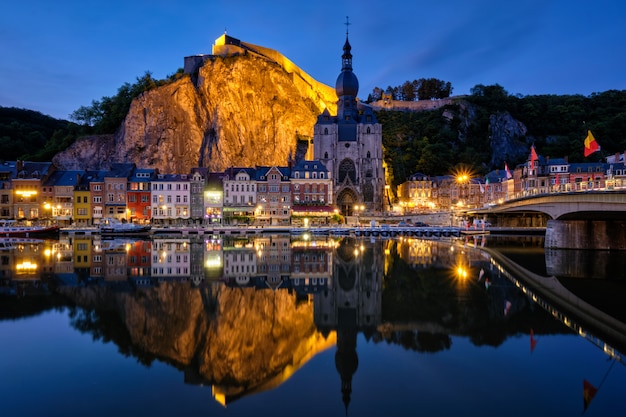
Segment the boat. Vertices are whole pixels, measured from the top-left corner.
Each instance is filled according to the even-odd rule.
[[[0,220],[0,237],[28,237],[35,236],[58,235],[59,231],[59,226],[57,225],[44,226],[36,225],[25,225],[13,220]]]
[[[29,238],[11,237],[0,237],[0,251],[7,251],[12,250],[17,248],[21,245],[32,244],[39,244],[45,241],[42,239]]]
[[[99,226],[100,234],[105,235],[113,235],[136,234],[148,234],[151,229],[151,225],[144,225],[133,223],[127,222],[123,222],[117,219],[113,218],[103,218]]]

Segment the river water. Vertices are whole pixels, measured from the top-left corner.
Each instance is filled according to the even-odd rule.
[[[362,416],[477,416],[626,416],[626,326],[626,281],[623,254],[605,252],[543,251],[543,237],[481,237],[435,240],[409,239],[331,238],[323,236],[262,235],[234,237],[156,238],[152,240],[111,239],[62,237],[58,240],[6,242],[0,256],[0,415],[5,416]]]

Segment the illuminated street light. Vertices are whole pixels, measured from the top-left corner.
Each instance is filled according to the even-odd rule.
[[[359,217],[360,213],[364,211],[366,206],[357,204],[357,205],[354,206],[354,211],[356,215],[357,219],[357,225],[360,226],[360,222]]]

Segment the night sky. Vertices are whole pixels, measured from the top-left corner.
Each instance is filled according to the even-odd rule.
[[[191,1],[136,0],[68,1],[31,0],[5,3],[0,18],[0,105],[31,109],[59,118],[68,118],[73,111],[105,96],[114,96],[122,83],[133,83],[148,70],[157,79],[164,78],[182,68],[184,56],[211,52],[211,45],[225,30],[230,36],[279,51],[318,81],[334,86],[341,67],[341,56],[346,34],[346,16],[350,16],[349,37],[352,47],[354,71],[360,82],[359,98],[365,100],[374,87],[397,86],[408,80],[431,77],[451,82],[454,95],[468,94],[473,86],[500,84],[511,94],[581,94],[626,89],[626,2],[614,0],[581,1],[577,0],[522,0],[518,2],[451,0],[445,2],[337,1]]]

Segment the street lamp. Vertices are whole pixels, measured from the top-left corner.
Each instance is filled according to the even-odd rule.
[[[51,219],[52,215],[52,205],[48,202],[47,201],[44,205],[44,208],[46,211],[47,224],[50,225],[52,221]]]
[[[463,173],[459,173],[456,177],[456,182],[458,183],[459,189],[459,203],[463,205],[462,200],[464,200],[463,194],[463,190],[465,189],[468,182],[469,182],[470,178],[468,174],[461,172]],[[467,195],[465,195],[465,200],[467,197]]]
[[[358,204],[354,206],[354,210],[357,218],[357,225],[360,226],[359,216],[360,212],[364,211],[365,207],[364,205],[358,205]]]

